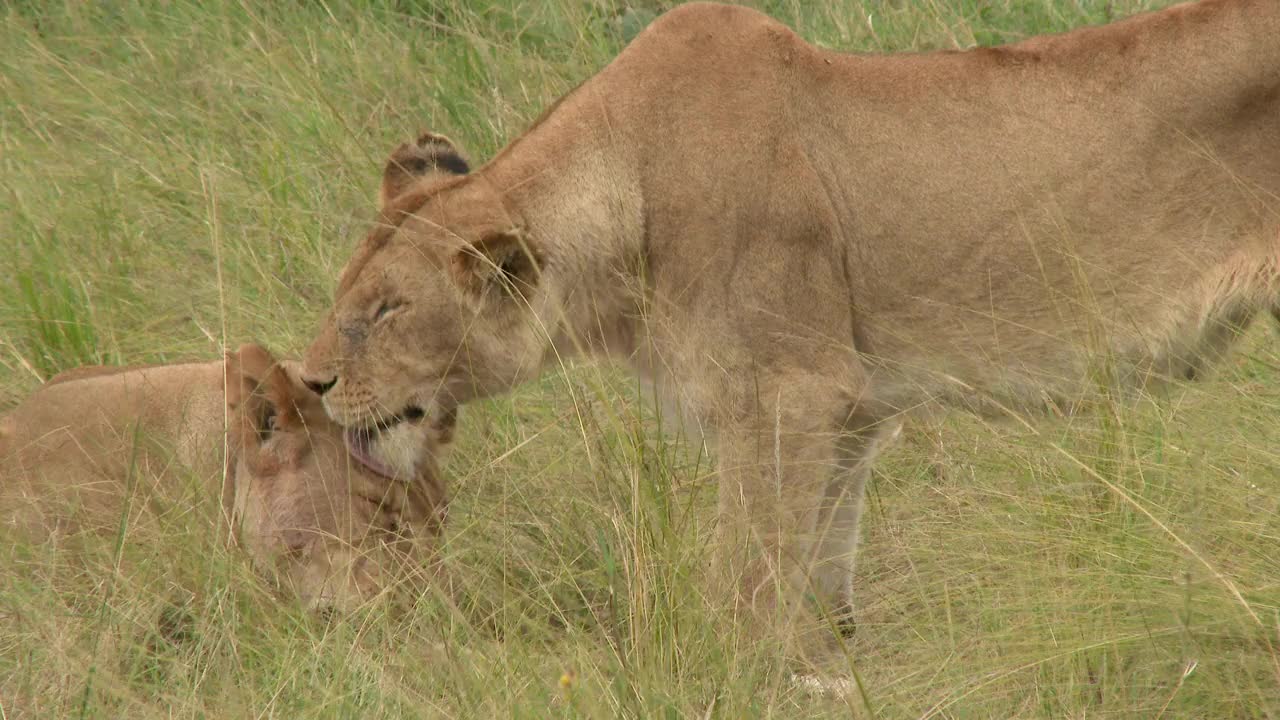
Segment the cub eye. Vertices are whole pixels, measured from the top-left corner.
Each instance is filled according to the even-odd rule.
[[[278,429],[278,418],[276,409],[271,406],[267,406],[260,420],[258,432],[259,440],[264,442],[270,438]]]
[[[373,316],[372,321],[376,323],[382,319],[391,312],[401,307],[402,303],[390,301],[383,301],[378,307]]]

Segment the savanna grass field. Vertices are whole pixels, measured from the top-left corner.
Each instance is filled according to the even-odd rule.
[[[1118,396],[1079,415],[986,422],[962,415],[910,422],[871,480],[857,579],[857,626],[835,668],[842,692],[806,689],[768,645],[741,639],[704,590],[715,503],[714,458],[658,421],[644,389],[615,366],[572,363],[513,394],[464,407],[457,444],[446,470],[452,499],[443,556],[458,585],[453,594],[429,591],[406,606],[375,602],[349,616],[319,619],[275,595],[216,533],[217,499],[196,495],[149,511],[156,519],[64,546],[0,537],[0,718],[384,718],[616,717],[655,718],[1280,718],[1280,337],[1273,323],[1259,322],[1213,378],[1134,398]],[[297,357],[328,306],[340,267],[375,217],[375,195],[386,153],[424,128],[450,135],[478,165],[522,131],[549,103],[600,68],[669,3],[602,0],[362,0],[358,2],[12,2],[0,5],[0,407],[3,411],[56,372],[79,365],[210,359],[248,339]],[[1163,7],[1164,0],[779,0],[755,3],[815,44],[855,52],[920,51],[998,44]]]

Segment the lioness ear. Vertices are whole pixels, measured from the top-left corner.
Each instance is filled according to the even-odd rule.
[[[470,171],[468,163],[452,141],[445,136],[424,131],[414,143],[401,144],[390,155],[385,166],[379,198],[379,206],[384,208],[407,188],[420,179],[434,175],[444,176],[465,175]]]
[[[451,273],[456,284],[469,296],[478,301],[490,296],[507,297],[524,296],[536,286],[541,268],[541,256],[519,228],[510,228],[483,236],[480,240],[457,251],[451,260]]]

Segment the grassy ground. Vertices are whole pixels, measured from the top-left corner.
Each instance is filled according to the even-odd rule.
[[[588,365],[469,409],[449,473],[454,495],[447,555],[463,579],[458,607],[429,596],[401,615],[378,608],[326,625],[272,599],[200,523],[91,543],[74,555],[39,545],[7,544],[0,561],[0,717],[843,717],[1280,717],[1280,460],[1274,427],[1280,403],[1280,358],[1272,329],[1259,327],[1217,380],[1076,418],[990,426],[959,416],[890,450],[873,481],[859,576],[859,628],[848,649],[866,693],[821,697],[796,689],[769,653],[736,641],[700,592],[713,493],[708,457],[660,432],[631,381],[609,368]],[[604,64],[663,4],[588,0],[370,0],[366,2],[242,4],[177,0],[163,3],[10,2],[0,7],[0,408],[52,373],[77,364],[214,357],[224,345],[255,337],[284,353],[299,351],[327,302],[335,276],[369,218],[383,154],[422,126],[447,133],[482,160],[511,138],[550,101]],[[967,47],[1100,21],[1163,4],[1163,0],[772,0],[762,7],[825,46],[859,51]],[[171,603],[184,602],[195,624],[182,643],[156,637]]]

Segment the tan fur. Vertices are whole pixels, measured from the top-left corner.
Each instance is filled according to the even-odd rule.
[[[1070,410],[1103,378],[1137,383],[1198,374],[1259,311],[1280,308],[1280,4],[1272,0],[1205,0],[1099,27],[989,49],[885,56],[840,54],[815,48],[772,19],[749,9],[707,4],[683,5],[654,22],[609,65],[555,105],[493,160],[468,176],[413,186],[386,204],[383,221],[356,250],[343,273],[333,308],[305,358],[307,377],[335,384],[323,400],[333,418],[351,426],[408,406],[448,406],[507,389],[581,352],[624,360],[684,410],[692,426],[712,431],[720,465],[722,547],[747,603],[771,608],[777,588],[812,589],[827,607],[847,605],[863,485],[877,448],[904,412],[941,403],[996,414],[1049,404]],[[478,292],[503,265],[518,268],[521,293]],[[523,264],[487,250],[492,238],[515,233],[526,251]],[[374,323],[371,308],[394,296],[400,309]]]
[[[413,438],[416,459],[399,480],[370,473],[347,455],[340,428],[326,417],[318,398],[300,385],[294,364],[281,365],[259,345],[245,345],[222,361],[168,365],[79,368],[59,374],[0,420],[0,521],[36,537],[118,528],[122,511],[134,515],[147,506],[161,507],[194,478],[234,522],[238,537],[257,566],[286,581],[308,606],[346,608],[406,578],[403,572],[422,567],[442,529],[445,489],[436,462],[452,428],[422,424]]]
[[[401,144],[391,154],[386,163],[379,195],[379,206],[386,206],[390,201],[404,193],[411,186],[420,182],[429,183],[434,180],[458,174],[465,174],[469,168],[469,164],[450,139],[444,135],[423,131],[414,142]]]

